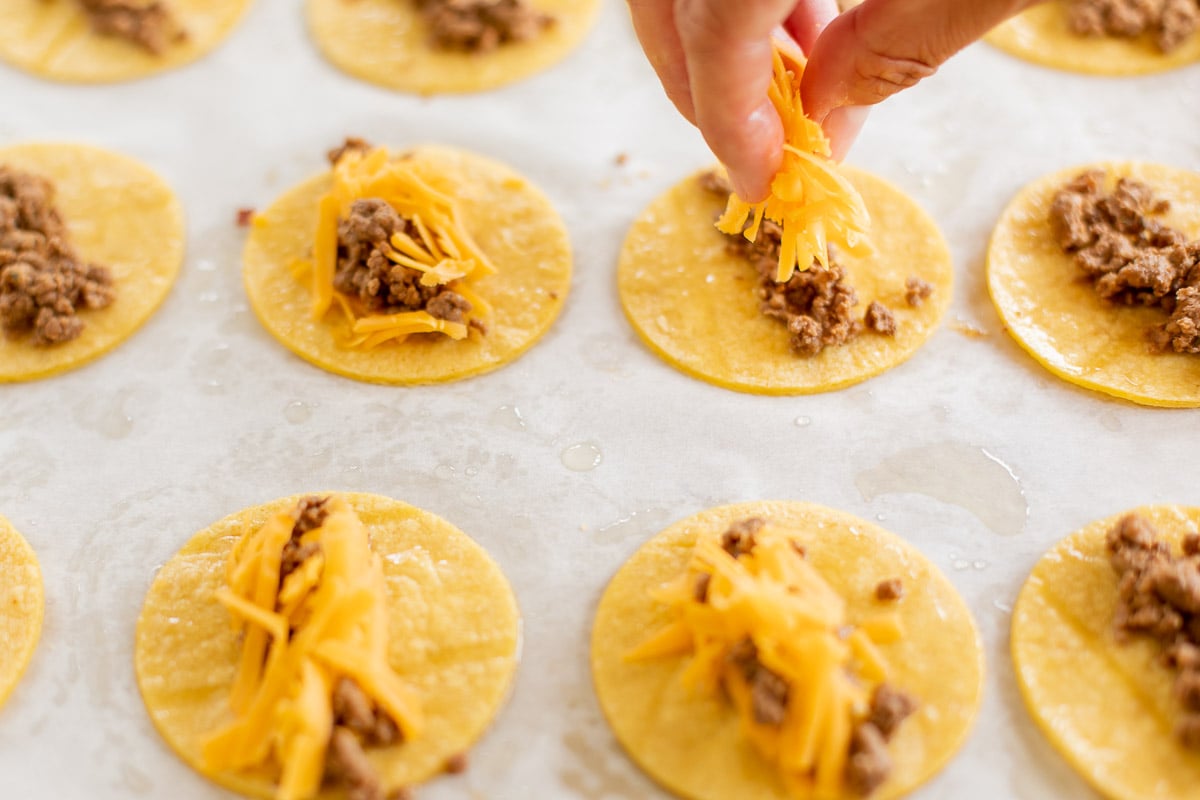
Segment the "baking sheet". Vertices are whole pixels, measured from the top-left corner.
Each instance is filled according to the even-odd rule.
[[[308,40],[296,0],[260,0],[223,48],[194,66],[152,80],[107,88],[58,87],[0,67],[0,141],[78,139],[127,152],[161,170],[187,206],[190,238],[185,273],[162,310],[132,340],[98,363],[50,381],[0,387],[0,510],[33,543],[45,572],[47,607],[44,635],[30,671],[0,714],[0,796],[15,798],[231,798],[183,766],[152,731],[136,691],[131,668],[134,620],[153,573],[195,530],[246,506],[301,491],[359,490],[391,495],[438,513],[475,537],[499,561],[515,587],[525,620],[524,660],[511,701],[472,756],[469,772],[421,787],[420,798],[599,799],[665,797],[622,755],[602,720],[589,683],[587,642],[594,605],[607,578],[640,543],[671,521],[715,504],[764,498],[806,498],[874,519],[920,546],[948,575],[973,608],[986,643],[989,686],[981,717],[968,746],[917,798],[1092,798],[1029,723],[1016,691],[1006,653],[1010,606],[1024,576],[1047,546],[1089,520],[1148,502],[1198,503],[1193,456],[1200,444],[1198,412],[1143,409],[1070,387],[1041,369],[1004,335],[984,289],[982,266],[987,236],[1002,207],[1022,183],[1061,166],[1104,158],[1147,158],[1200,169],[1196,130],[1200,67],[1136,80],[1092,79],[1046,71],[976,44],[921,86],[877,109],[850,160],[902,185],[940,221],[956,260],[955,300],[944,326],[910,362],[855,388],[814,397],[766,398],[720,390],[672,371],[637,343],[616,302],[614,266],[627,225],[654,196],[710,159],[698,135],[673,113],[638,49],[622,2],[606,0],[598,26],[583,48],[558,68],[506,90],[479,96],[424,99],[391,94],[345,77],[323,63]],[[577,254],[575,284],[563,316],[543,342],[507,369],[450,386],[408,389],[363,385],[327,374],[293,357],[257,326],[241,290],[236,208],[266,205],[280,190],[323,168],[322,153],[349,132],[394,146],[437,140],[504,159],[548,191],[570,227]]]

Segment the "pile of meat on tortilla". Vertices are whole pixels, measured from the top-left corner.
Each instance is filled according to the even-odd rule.
[[[1103,299],[1122,305],[1160,308],[1166,320],[1146,332],[1154,351],[1200,354],[1200,240],[1187,241],[1186,235],[1162,222],[1161,216],[1170,210],[1170,202],[1157,196],[1151,186],[1130,178],[1120,178],[1111,191],[1107,189],[1108,175],[1102,170],[1086,170],[1056,192],[1050,210],[1050,222],[1062,250],[1073,257],[1074,263]]]
[[[68,230],[55,204],[55,186],[49,179],[0,164],[0,325],[9,336],[31,336],[36,345],[53,345],[79,338],[86,324],[77,313],[83,310],[105,308],[113,303],[115,296],[112,274],[107,267],[84,263],[72,247]]]

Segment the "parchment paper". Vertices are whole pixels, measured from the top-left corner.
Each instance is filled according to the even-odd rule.
[[[422,799],[663,798],[618,749],[599,713],[589,680],[587,644],[594,605],[608,577],[641,542],[674,520],[719,503],[765,498],[806,498],[874,519],[912,541],[938,563],[969,601],[986,641],[989,691],[970,744],[917,798],[1086,798],[1092,796],[1031,725],[1017,695],[1007,654],[1008,611],[1024,576],[1046,547],[1086,522],[1145,502],[1199,503],[1194,455],[1200,443],[1198,412],[1144,409],[1073,388],[1041,369],[1006,337],[985,293],[982,268],[987,236],[1004,203],[1025,182],[1061,166],[1105,158],[1146,158],[1200,169],[1200,67],[1137,80],[1094,79],[1046,71],[976,44],[924,84],[877,109],[850,160],[902,185],[940,221],[955,256],[958,282],[947,323],[909,363],[855,388],[808,398],[764,398],[724,391],[676,373],[637,343],[615,300],[614,266],[625,228],[656,194],[711,159],[698,135],[674,114],[638,48],[622,2],[607,0],[598,26],[583,48],[558,68],[506,90],[484,95],[423,99],[388,93],[345,77],[323,63],[308,39],[297,0],[261,0],[223,48],[192,67],[144,82],[100,89],[57,86],[0,68],[0,141],[78,139],[127,152],[159,169],[179,193],[188,211],[190,239],[184,274],[162,311],[131,341],[92,366],[40,383],[0,387],[0,509],[34,545],[45,572],[48,616],[32,668],[0,715],[0,796],[7,798],[227,798],[174,757],[151,728],[133,683],[132,650],[134,620],[154,572],[192,533],[233,511],[295,492],[343,489],[389,494],[440,514],[480,541],[507,571],[524,612],[524,660],[511,701],[475,751],[468,772],[421,788]],[[393,147],[432,140],[467,147],[505,160],[546,189],[565,216],[577,251],[575,283],[566,311],[548,337],[514,365],[449,387],[406,389],[363,385],[322,372],[290,355],[256,324],[241,290],[236,208],[265,205],[284,188],[323,168],[322,153],[350,132]]]

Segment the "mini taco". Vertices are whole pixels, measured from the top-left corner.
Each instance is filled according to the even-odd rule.
[[[27,542],[4,518],[0,516],[0,651],[4,654],[0,661],[0,706],[6,701],[29,665],[41,633],[44,610],[43,581],[37,558]]]
[[[991,31],[985,39],[993,45],[1017,57],[1052,68],[1097,75],[1126,76],[1149,74],[1178,68],[1200,59],[1200,12],[1194,0],[1170,0],[1166,2],[1144,3],[1133,0],[1054,0],[1034,5]]]
[[[179,201],[163,180],[143,164],[121,155],[82,145],[30,143],[0,149],[0,382],[32,380],[67,371],[99,357],[130,337],[163,302],[177,277],[184,255],[184,223]]]
[[[1173,800],[1195,797],[1200,781],[1200,621],[1200,579],[1200,508],[1163,505],[1145,507],[1090,523],[1056,545],[1035,565],[1014,606],[1011,635],[1012,654],[1019,687],[1030,715],[1057,750],[1100,794],[1115,800]]]
[[[1019,192],[1004,211],[992,235],[987,258],[988,287],[997,311],[1017,343],[1052,373],[1076,385],[1146,405],[1184,407],[1200,406],[1200,174],[1165,166],[1138,162],[1107,162],[1063,170],[1034,181]]]
[[[543,71],[563,59],[580,44],[594,21],[599,5],[596,0],[403,0],[308,0],[309,29],[319,49],[336,67],[356,77],[396,90],[425,94],[476,92],[496,88]]]
[[[412,384],[449,381],[488,371],[515,359],[547,331],[561,309],[570,285],[572,256],[566,229],[546,196],[505,166],[477,155],[441,147],[421,147],[392,158],[386,150],[352,140],[331,155],[334,171],[302,183],[255,217],[244,254],[244,280],[253,309],[268,331],[296,354],[324,369],[356,379],[383,383]]]
[[[981,701],[982,657],[978,633],[961,597],[929,561],[894,535],[855,517],[805,502],[758,502],[714,508],[672,525],[638,550],[615,575],[600,601],[592,634],[592,671],[601,707],[619,741],[638,764],[667,789],[690,800],[900,797],[934,775],[964,742]]]
[[[5,0],[5,24],[0,27],[0,58],[37,76],[72,83],[109,83],[141,78],[189,63],[212,51],[229,35],[253,1],[249,0]]]
[[[399,502],[370,494],[288,498],[240,512],[195,535],[156,575],[138,620],[135,663],[139,687],[153,723],[182,760],[219,784],[248,796],[292,800],[331,796],[335,790],[381,800],[444,771],[462,769],[464,753],[484,731],[507,695],[518,657],[519,619],[514,597],[501,571],[480,547],[442,519]]]
[[[830,391],[863,381],[903,362],[933,333],[951,300],[953,273],[949,251],[932,219],[903,192],[879,178],[851,167],[840,167],[838,173],[856,189],[870,215],[874,254],[862,257],[830,247],[826,265],[794,272],[782,283],[776,281],[781,229],[767,221],[754,242],[715,230],[713,224],[730,195],[720,173],[703,172],[684,180],[652,203],[635,222],[624,243],[618,267],[618,290],[625,314],[643,341],[660,357],[687,374],[727,388],[761,394],[798,394]]]

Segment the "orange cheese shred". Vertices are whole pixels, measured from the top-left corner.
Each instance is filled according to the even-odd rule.
[[[346,297],[334,288],[338,254],[338,226],[356,200],[371,198],[383,200],[416,228],[416,234],[397,233],[391,238],[386,256],[395,263],[422,273],[420,283],[425,287],[444,286],[466,298],[472,307],[466,315],[468,323],[474,321],[484,330],[492,309],[471,286],[497,269],[465,229],[458,206],[450,192],[434,186],[422,177],[407,158],[392,159],[386,148],[375,148],[368,152],[348,151],[333,168],[331,188],[319,201],[311,270],[306,263],[292,272],[310,277],[313,319],[321,321],[335,304],[349,319],[352,335],[347,345],[367,349],[402,340],[410,334],[439,333],[459,341],[468,337],[469,325],[440,319],[420,310],[391,313],[365,313],[355,299]]]
[[[279,771],[275,800],[307,800],[319,794],[333,725],[332,695],[339,678],[349,678],[394,721],[408,742],[422,734],[420,699],[392,670],[388,662],[387,594],[380,557],[371,551],[367,531],[345,500],[335,496],[325,500],[323,522],[300,537],[301,547],[314,546],[316,551],[280,581],[284,548],[292,538],[295,519],[289,511],[276,514],[261,527],[244,535],[232,550],[227,566],[228,583],[215,597],[230,612],[236,629],[243,634],[242,650],[230,703],[234,718],[204,741],[203,757],[207,770],[220,771],[272,767]]]
[[[722,545],[720,536],[703,535],[698,538],[683,576],[651,593],[655,600],[668,606],[672,620],[624,656],[631,661],[682,655],[690,658],[679,678],[691,690],[727,696],[739,719],[741,732],[761,756],[779,770],[784,783],[798,797],[836,798],[845,796],[844,778],[853,726],[864,717],[874,687],[887,679],[888,665],[873,636],[894,641],[904,633],[896,613],[879,614],[859,627],[848,622],[846,602],[797,549],[795,532],[768,524],[755,532],[753,548],[734,557]],[[779,724],[762,724],[756,717],[752,686],[742,659],[749,643],[757,663],[788,684],[783,719]]]
[[[741,234],[751,241],[756,240],[764,218],[777,223],[782,229],[780,255],[776,278],[780,282],[787,281],[796,269],[807,270],[815,263],[828,268],[828,246],[831,242],[853,256],[867,256],[874,253],[867,236],[871,220],[862,198],[852,184],[840,174],[832,160],[829,142],[820,126],[805,116],[800,95],[800,82],[804,67],[803,59],[775,46],[774,67],[769,97],[783,124],[785,139],[782,165],[772,181],[769,197],[761,203],[750,204],[731,193],[726,211],[717,222],[718,231],[733,235]]]

